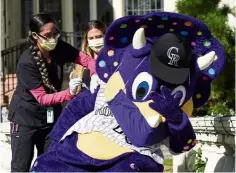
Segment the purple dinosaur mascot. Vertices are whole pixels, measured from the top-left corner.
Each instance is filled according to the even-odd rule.
[[[190,150],[196,143],[196,137],[189,119],[193,109],[201,106],[208,100],[211,90],[211,83],[220,73],[223,69],[225,61],[225,56],[223,47],[211,34],[206,25],[199,20],[182,14],[162,12],[155,12],[142,16],[127,16],[114,21],[109,27],[105,35],[104,47],[97,60],[96,70],[101,84],[93,94],[88,90],[84,91],[71,101],[62,113],[50,135],[53,140],[48,152],[37,158],[32,168],[32,172],[135,172],[163,172],[163,155],[160,149],[160,145],[166,145],[174,155]]]

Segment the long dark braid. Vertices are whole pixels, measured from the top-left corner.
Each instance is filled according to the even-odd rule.
[[[58,92],[57,91],[54,86],[50,83],[48,76],[48,73],[46,65],[46,61],[39,49],[36,41],[33,37],[32,34],[32,32],[34,32],[38,33],[43,25],[50,22],[54,22],[50,15],[46,14],[37,14],[32,17],[30,21],[30,30],[28,35],[28,39],[29,47],[32,55],[35,60],[41,75],[42,76],[43,84],[52,91],[54,92]]]
[[[38,45],[37,47],[37,42],[33,39],[32,34],[30,31],[28,37],[28,42],[30,46],[29,47],[31,51],[31,53],[33,57],[36,61],[38,67],[42,77],[43,83],[44,85],[54,92],[58,92],[57,91],[53,85],[51,84],[50,83],[48,76],[48,74],[46,66],[46,62],[42,55],[42,54],[39,50]]]

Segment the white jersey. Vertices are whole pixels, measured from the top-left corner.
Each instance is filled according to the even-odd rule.
[[[127,137],[123,132],[116,120],[113,114],[105,101],[104,93],[105,89],[106,83],[102,82],[101,84],[100,82],[100,88],[97,94],[94,110],[79,120],[71,127],[69,129],[63,136],[61,140],[62,140],[73,133],[74,132],[78,132],[76,133],[83,134],[90,133],[94,131],[102,133],[105,136],[117,144],[123,147],[125,147],[136,151],[144,155],[146,155],[154,159],[157,163],[162,164],[163,164],[163,155],[160,149],[160,147],[161,143],[153,145],[149,147],[137,147],[131,144]]]

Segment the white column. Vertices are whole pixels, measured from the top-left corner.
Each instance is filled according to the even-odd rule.
[[[33,0],[33,14],[38,14],[40,11],[39,4],[39,0]]]
[[[62,31],[67,32],[74,32],[73,25],[73,0],[61,0],[62,14]],[[71,39],[70,44],[73,45],[74,45],[74,41],[72,36],[70,39]]]
[[[89,0],[89,8],[90,16],[90,20],[97,20],[97,0]]]
[[[161,11],[164,11],[164,1],[166,0],[160,0],[160,7]]]
[[[123,0],[113,0],[112,2],[113,10],[113,14],[114,20],[115,20],[121,17],[125,16],[125,1]]]

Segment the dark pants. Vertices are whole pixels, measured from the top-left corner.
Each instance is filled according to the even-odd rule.
[[[38,129],[20,126],[16,125],[18,124],[11,123],[11,145],[12,155],[11,168],[11,172],[29,172],[34,154],[34,146],[35,144],[38,152],[37,154],[38,156],[42,154],[47,151],[48,148],[51,140],[50,139],[48,135],[50,132],[52,128],[51,127],[39,128]]]

